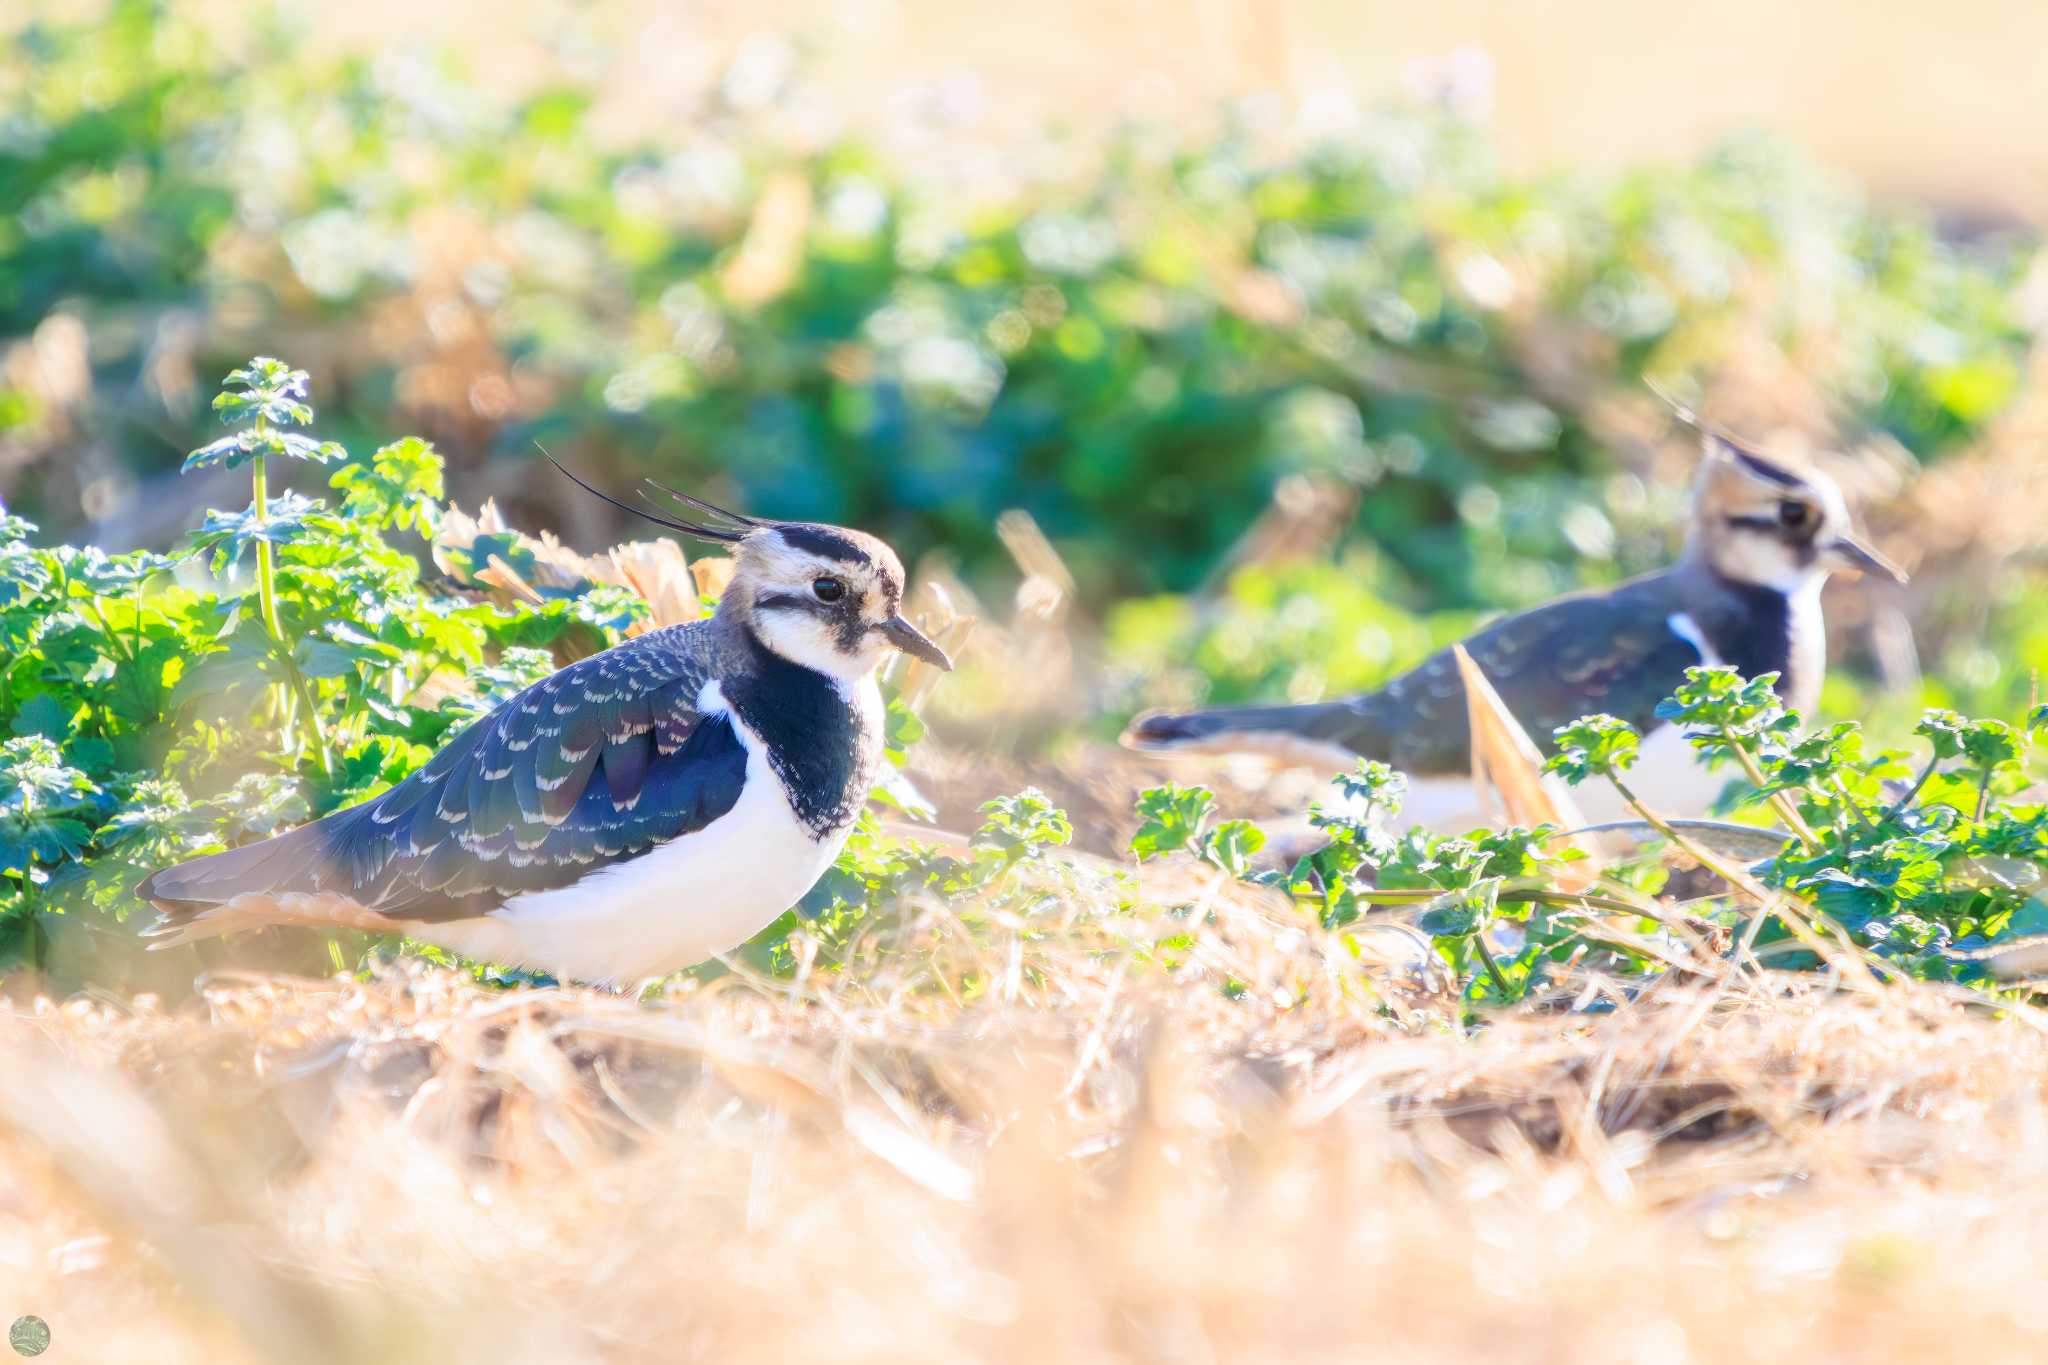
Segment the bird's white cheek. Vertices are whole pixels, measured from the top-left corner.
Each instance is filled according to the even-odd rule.
[[[859,648],[850,653],[841,648],[837,629],[830,623],[805,613],[782,610],[761,612],[756,618],[755,629],[760,640],[777,654],[794,662],[834,677],[856,677],[876,667],[883,645],[872,635],[863,635]]]
[[[1753,536],[1743,536],[1725,547],[1717,559],[1717,567],[1734,581],[1791,593],[1825,577],[1827,571],[1817,563],[1802,563],[1790,548],[1776,541]]]

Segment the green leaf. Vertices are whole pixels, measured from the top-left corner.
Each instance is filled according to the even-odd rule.
[[[1562,775],[1574,786],[1594,776],[1613,777],[1633,766],[1639,757],[1640,737],[1633,728],[1612,715],[1601,714],[1586,717],[1558,729],[1554,734],[1558,752],[1545,764],[1545,771]]]
[[[1245,878],[1251,869],[1251,860],[1266,844],[1266,834],[1250,821],[1239,819],[1221,823],[1201,841],[1201,857],[1235,878]]]
[[[1007,859],[1035,855],[1050,847],[1063,846],[1072,840],[1072,827],[1067,815],[1036,788],[1028,788],[1014,795],[994,799],[982,805],[983,823],[971,839],[972,846],[979,851],[997,852]]]
[[[55,742],[41,734],[30,734],[0,742],[0,809],[22,811],[46,808],[66,809],[99,790],[85,775],[68,765]]]
[[[67,581],[95,596],[114,596],[134,591],[145,579],[170,571],[176,562],[165,556],[141,551],[111,556],[94,547],[80,549],[67,546],[52,552],[62,574]]]
[[[342,494],[342,511],[350,517],[370,520],[376,524],[430,532],[439,520],[439,503],[445,492],[443,460],[431,444],[415,436],[382,446],[364,463],[347,463],[331,477],[330,486]]]
[[[275,425],[308,425],[314,415],[307,403],[309,375],[276,359],[260,356],[224,377],[222,390],[213,401],[213,409],[229,424],[261,417]]]
[[[1144,790],[1137,799],[1137,811],[1143,822],[1131,840],[1131,850],[1141,862],[1186,848],[1199,837],[1214,814],[1214,795],[1209,789],[1202,787],[1183,788],[1170,783],[1163,786]]]
[[[1484,919],[1478,908],[1462,897],[1454,902],[1433,907],[1417,915],[1416,928],[1434,938],[1463,938],[1479,931],[1484,925]]]
[[[68,705],[51,693],[40,693],[21,705],[9,725],[15,735],[39,735],[60,744],[70,736],[78,706],[75,701]]]
[[[323,464],[348,458],[346,450],[336,442],[315,440],[304,435],[269,429],[251,428],[229,434],[189,453],[180,469],[185,473],[212,467],[236,468],[260,455]]]
[[[1376,813],[1391,817],[1400,812],[1409,787],[1407,777],[1381,761],[1361,759],[1350,773],[1340,774],[1333,781],[1345,802],[1356,808],[1357,818],[1368,819]]]
[[[1954,759],[1963,753],[1963,737],[1969,723],[1954,711],[1942,709],[1929,709],[1915,729],[1916,734],[1928,740],[1937,759]]]
[[[340,523],[324,510],[324,503],[290,491],[271,499],[260,517],[253,503],[240,512],[210,510],[198,531],[187,542],[191,552],[213,551],[211,566],[216,574],[238,560],[247,549],[260,542],[283,546],[315,533],[336,534],[342,529]]]
[[[80,857],[91,844],[92,828],[82,821],[64,816],[23,817],[17,813],[0,818],[0,869],[22,871],[34,864],[49,865]]]
[[[884,722],[884,751],[893,765],[900,766],[907,758],[909,750],[927,736],[928,730],[924,722],[892,689],[887,698]]]
[[[1989,719],[1971,722],[1961,735],[1962,753],[1971,766],[1981,771],[1993,770],[2015,762],[2019,756],[2022,742],[2021,735],[2003,721]]]

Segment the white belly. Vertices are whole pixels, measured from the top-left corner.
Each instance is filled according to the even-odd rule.
[[[843,828],[820,841],[798,820],[758,741],[742,727],[741,738],[749,752],[745,784],[734,807],[703,830],[683,836],[634,859],[603,868],[566,887],[518,896],[487,916],[419,928],[418,936],[472,958],[545,971],[559,978],[621,985],[678,970],[735,948],[771,923],[805,894],[837,857],[849,831]]]
[[[1711,772],[1677,726],[1662,723],[1643,736],[1637,764],[1622,775],[1625,783],[1656,814],[1667,817],[1699,817],[1707,814],[1713,801],[1735,775],[1734,771]],[[1393,826],[1420,825],[1440,833],[1461,834],[1495,823],[1492,810],[1483,802],[1468,776],[1411,779],[1409,797]],[[1605,778],[1595,778],[1569,790],[1588,824],[1638,818]]]

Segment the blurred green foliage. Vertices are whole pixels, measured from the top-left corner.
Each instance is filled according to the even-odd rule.
[[[1471,631],[1478,619],[1470,611],[1417,614],[1399,603],[1416,599],[1413,587],[1388,570],[1381,557],[1362,547],[1336,560],[1303,559],[1248,567],[1229,576],[1217,593],[1201,598],[1166,593],[1117,603],[1106,616],[1104,645],[1110,685],[1109,711],[1121,716],[1146,705],[1225,704],[1273,700],[1310,701],[1371,689]]]
[[[222,37],[137,0],[117,0],[110,15],[32,24],[0,55],[0,338],[28,338],[55,316],[76,317],[90,339],[88,395],[0,387],[0,434],[45,464],[14,493],[55,528],[74,522],[80,492],[62,452],[98,449],[127,480],[167,470],[199,441],[205,396],[194,380],[279,337],[320,376],[327,430],[347,443],[396,425],[430,436],[463,474],[489,458],[531,461],[538,442],[621,479],[644,471],[723,493],[762,513],[851,521],[889,536],[910,555],[941,544],[974,574],[1001,563],[991,521],[1002,508],[1026,507],[1063,548],[1089,595],[1191,587],[1250,521],[1282,474],[1311,470],[1365,486],[1359,529],[1440,605],[1512,604],[1643,564],[1663,553],[1660,508],[1609,477],[1617,460],[1588,426],[1603,399],[1639,393],[1638,374],[1710,375],[1740,335],[1768,336],[1860,421],[1930,458],[1977,433],[2013,390],[2028,337],[2010,289],[2031,247],[1947,244],[1911,213],[1873,210],[1768,141],[1739,141],[1695,163],[1597,179],[1516,180],[1500,173],[1483,130],[1433,107],[1378,112],[1342,138],[1292,139],[1252,105],[1205,142],[1134,128],[1089,170],[972,194],[851,140],[795,148],[767,134],[762,99],[717,92],[657,141],[606,141],[588,116],[597,91],[570,78],[508,98],[442,56],[329,57],[257,10]]]
[[[137,905],[129,891],[148,869],[265,835],[367,797],[404,778],[484,706],[553,669],[551,646],[579,654],[616,639],[637,605],[606,589],[502,608],[458,583],[425,583],[418,560],[386,539],[398,527],[432,515],[440,468],[430,449],[409,440],[335,474],[348,516],[295,494],[233,512],[212,511],[173,556],[35,544],[33,523],[0,514],[0,745],[0,966],[33,949],[44,915],[90,909],[124,919]],[[250,579],[247,546],[263,550],[270,571]]]

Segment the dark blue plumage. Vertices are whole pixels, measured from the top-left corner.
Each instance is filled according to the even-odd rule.
[[[708,825],[735,805],[746,779],[747,755],[727,713],[700,714],[697,701],[714,661],[684,626],[643,636],[566,668],[509,699],[459,734],[428,765],[383,795],[270,841],[154,874],[139,890],[158,904],[212,903],[221,889],[256,884],[278,894],[336,892],[387,918],[429,923],[484,914],[514,895],[563,887],[602,867]],[[830,724],[823,707],[810,706],[806,724]]]

